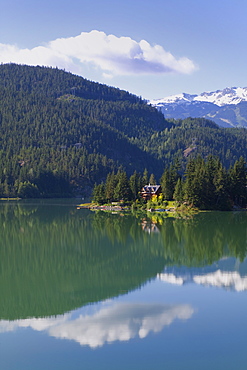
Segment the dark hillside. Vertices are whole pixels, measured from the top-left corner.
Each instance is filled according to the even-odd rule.
[[[0,85],[1,91],[4,87],[5,92],[10,92],[11,96],[15,90],[15,95],[18,96],[30,94],[46,98],[56,98],[64,94],[70,94],[75,95],[81,98],[88,99],[114,101],[128,101],[132,103],[140,102],[142,100],[134,95],[122,90],[105,85],[93,82],[83,78],[61,70],[52,68],[38,66],[34,67],[24,65],[8,64],[2,64],[0,70]]]
[[[211,154],[219,156],[225,167],[233,164],[241,155],[247,160],[247,129],[223,129],[207,119],[165,120],[163,114],[140,98],[125,91],[90,81],[58,69],[11,64],[1,64],[0,69],[0,197],[17,196],[25,197],[66,196],[70,194],[88,194],[95,183],[105,180],[108,173],[123,168],[130,176],[135,170],[141,173],[146,169],[158,180],[163,172],[165,166],[170,164],[176,156],[183,162],[184,168],[189,157],[201,154],[204,158]]]
[[[71,184],[78,190],[86,190],[106,177],[108,172],[123,167],[129,174],[135,170],[142,172],[145,168],[159,176],[163,169],[162,162],[148,152],[146,145],[151,135],[155,132],[171,126],[155,108],[151,107],[138,97],[124,91],[89,81],[85,79],[57,69],[42,67],[33,67],[8,64],[0,66],[0,123],[1,127],[0,146],[0,195],[16,195],[24,182],[38,185],[41,195],[66,195]],[[63,178],[67,184],[62,190],[51,181],[50,189],[40,189],[39,177],[44,172],[48,172],[60,180]]]
[[[173,121],[172,128],[168,130],[166,129],[151,137],[150,146],[150,150],[155,151],[158,158],[162,158],[167,166],[176,156],[184,165],[184,169],[189,158],[201,155],[204,159],[211,155],[219,157],[225,167],[229,168],[241,155],[247,160],[247,130],[244,128],[222,128],[213,122],[204,118],[186,118],[188,119]]]

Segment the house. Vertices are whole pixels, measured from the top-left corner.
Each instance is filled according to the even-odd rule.
[[[155,195],[159,196],[161,194],[162,188],[161,190],[161,185],[151,185],[149,184],[144,186],[141,191],[141,197],[146,200],[147,200],[151,199],[153,195]]]

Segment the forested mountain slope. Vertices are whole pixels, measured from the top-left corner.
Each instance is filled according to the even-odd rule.
[[[0,196],[66,196],[72,193],[86,194],[93,186],[95,182],[100,183],[110,171],[117,171],[121,166],[129,175],[135,171],[143,172],[145,168],[158,179],[167,165],[177,156],[182,162],[186,162],[189,156],[214,154],[219,155],[224,165],[231,165],[241,154],[246,159],[246,147],[247,129],[222,129],[210,121],[201,119],[173,120],[167,121],[161,113],[140,98],[125,91],[90,81],[58,69],[10,64],[1,64],[0,70]]]
[[[153,147],[159,158],[163,158],[167,166],[176,156],[185,165],[189,157],[200,155],[205,158],[209,155],[213,155],[220,158],[224,166],[228,167],[231,165],[242,155],[247,160],[247,130],[244,128],[221,128],[212,121],[202,118],[188,118],[184,120],[174,120],[171,129],[166,129],[152,136],[150,142],[150,151]]]
[[[146,166],[150,171],[161,173],[162,169],[162,163],[142,148],[155,131],[172,126],[164,118],[162,114],[139,98],[124,91],[88,81],[82,78],[60,70],[42,67],[32,67],[9,64],[0,66],[0,123],[1,127],[0,148],[1,167],[0,172],[1,183],[4,188],[0,192],[11,193],[16,192],[19,182],[29,181],[41,187],[39,179],[49,172],[49,179],[45,189],[40,189],[42,194],[68,193],[68,187],[64,187],[63,192],[58,184],[53,183],[51,176],[56,175],[60,183],[61,178],[80,187],[90,186],[104,178],[109,171],[116,170],[121,166],[125,168],[130,172],[136,170],[143,171]],[[50,190],[46,187],[51,182]]]

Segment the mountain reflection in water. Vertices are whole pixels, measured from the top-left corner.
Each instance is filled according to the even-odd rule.
[[[37,203],[5,203],[0,205],[0,225],[1,229],[0,252],[1,264],[0,277],[1,281],[0,290],[0,319],[13,320],[35,317],[45,317],[62,314],[93,302],[101,301],[124,294],[142,286],[151,279],[155,279],[158,274],[167,273],[179,278],[179,274],[173,272],[174,268],[197,269],[197,276],[203,276],[202,271],[223,259],[227,261],[230,257],[239,262],[239,266],[233,269],[225,264],[224,273],[238,271],[240,278],[247,276],[247,269],[244,261],[246,254],[246,228],[247,214],[243,212],[238,214],[215,212],[199,214],[188,220],[164,218],[155,220],[159,233],[143,232],[142,220],[133,214],[124,216],[108,214],[102,212],[94,213],[87,210],[77,210],[74,205],[52,204],[47,200]],[[222,268],[215,268],[206,272],[213,274]],[[209,278],[205,284],[209,284]]]

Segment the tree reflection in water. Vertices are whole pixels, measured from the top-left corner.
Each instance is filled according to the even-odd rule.
[[[0,318],[10,320],[57,315],[84,305],[120,295],[141,286],[165,270],[163,269],[174,266],[203,267],[223,258],[231,256],[243,261],[246,255],[246,228],[247,214],[243,212],[238,214],[217,212],[201,213],[188,220],[168,218],[154,224],[146,218],[142,219],[134,215],[121,216],[101,212],[95,213],[85,210],[76,210],[76,207],[64,207],[44,202],[34,206],[22,203],[14,204],[1,204],[0,211],[1,238],[0,243],[0,257],[2,262],[0,274],[1,282]],[[147,229],[151,232],[142,232]],[[152,233],[151,230],[160,230]]]

